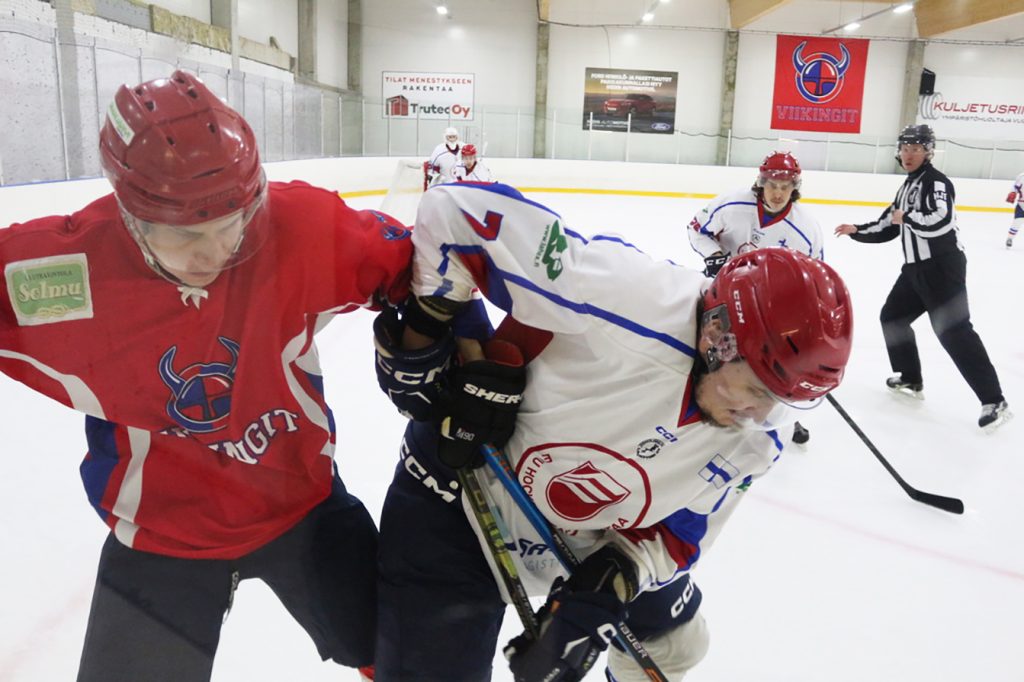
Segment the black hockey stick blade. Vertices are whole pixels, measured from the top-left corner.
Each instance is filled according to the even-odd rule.
[[[916,501],[929,505],[950,513],[959,514],[964,514],[964,504],[960,499],[939,495],[918,490],[906,482],[892,466],[831,394],[826,394],[826,398],[862,441],[909,496]]]

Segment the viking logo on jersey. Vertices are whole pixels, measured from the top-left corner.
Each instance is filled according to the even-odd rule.
[[[561,231],[559,223],[557,220],[546,228],[539,247],[534,258],[534,266],[544,265],[548,279],[554,281],[562,272],[561,254],[567,249],[567,241]]]
[[[851,58],[848,48],[840,42],[839,46],[842,54],[841,59],[824,52],[816,53],[806,56],[802,53],[808,41],[802,41],[792,53],[794,67],[796,71],[796,84],[799,94],[807,101],[816,104],[820,104],[831,101],[840,93],[844,80],[844,75],[850,64]]]
[[[173,393],[167,404],[167,413],[172,419],[186,430],[193,433],[211,433],[222,429],[227,425],[231,404],[231,394],[240,347],[236,342],[224,337],[218,337],[219,342],[229,353],[231,362],[194,363],[177,372],[173,367],[177,347],[173,346],[164,353],[159,362],[159,373],[162,380]]]

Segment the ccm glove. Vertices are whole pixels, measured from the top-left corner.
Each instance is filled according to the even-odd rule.
[[[448,327],[438,327],[434,332],[442,334],[440,338],[428,347],[415,350],[405,350],[401,348],[401,340],[406,324],[397,317],[397,311],[391,307],[386,307],[374,320],[375,366],[378,383],[381,389],[404,416],[419,421],[429,421],[440,418],[442,399],[445,394],[444,386],[455,350],[454,338]]]
[[[441,422],[438,456],[443,463],[452,468],[477,467],[483,464],[483,458],[479,451],[481,445],[489,443],[499,448],[505,444],[513,433],[526,382],[526,371],[521,353],[517,347],[507,342],[494,340],[483,345],[486,359],[467,362],[452,371],[445,415]]]
[[[719,254],[710,256],[704,259],[705,263],[705,268],[704,273],[706,277],[715,277],[721,268],[724,266],[728,259],[726,255]]]
[[[636,570],[631,561],[613,546],[605,546],[577,567],[568,581],[556,578],[546,603],[539,613],[540,636],[537,640],[525,633],[511,640],[503,651],[517,682],[576,682],[584,677],[616,634],[618,626],[627,616],[625,603],[636,594]]]

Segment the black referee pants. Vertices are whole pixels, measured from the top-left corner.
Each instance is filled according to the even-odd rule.
[[[981,340],[971,324],[966,286],[966,257],[961,251],[956,253],[904,265],[881,310],[880,319],[892,369],[900,373],[905,381],[919,384],[923,381],[921,364],[912,323],[927,311],[933,331],[963,377],[982,404],[999,403],[1003,398],[998,378]]]

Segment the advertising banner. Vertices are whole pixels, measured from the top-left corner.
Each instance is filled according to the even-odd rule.
[[[631,125],[631,132],[662,134],[671,134],[674,130],[678,74],[673,72],[599,68],[586,68],[582,125],[584,129],[627,132],[627,124]]]
[[[832,38],[779,35],[777,39],[775,77],[771,124],[771,129],[848,133],[860,133],[864,84],[869,41],[861,39]]]
[[[1024,140],[1024,96],[1020,92],[1020,81],[1000,78],[990,78],[978,75],[969,77],[951,76],[937,76],[934,94],[920,97],[917,122],[932,126],[938,137],[948,138],[952,137],[1012,140]]]
[[[405,118],[440,119],[456,121],[469,121],[474,119],[474,96],[475,74],[462,73],[412,72],[396,72],[384,71],[382,75],[382,96],[385,118]]]

